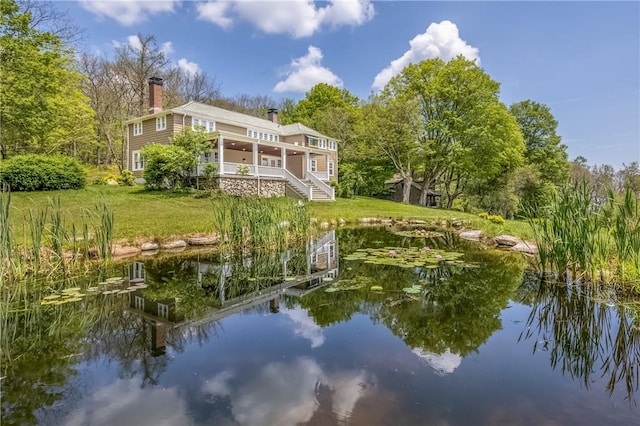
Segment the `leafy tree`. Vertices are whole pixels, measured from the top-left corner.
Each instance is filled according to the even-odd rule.
[[[0,23],[0,114],[2,121],[2,131],[0,135],[0,153],[3,158],[22,153],[64,153],[77,155],[82,146],[91,145],[95,139],[92,125],[93,113],[86,98],[79,89],[83,78],[74,67],[73,50],[63,44],[56,35],[38,30],[30,12],[21,12],[15,1],[1,0],[0,5],[2,16]]]
[[[171,145],[157,144],[151,144],[142,148],[142,154],[145,159],[145,167],[144,174],[145,184],[149,189],[174,188],[188,186],[189,178],[197,166],[199,156],[211,150],[211,143],[208,138],[206,131],[200,129],[196,130],[186,128],[173,137]]]
[[[410,101],[406,102],[398,100],[384,92],[381,96],[372,96],[370,103],[363,106],[363,112],[365,128],[362,139],[370,150],[375,150],[390,160],[393,164],[396,171],[404,180],[403,203],[409,203],[410,191],[413,180],[414,165],[418,150],[418,145],[413,137],[411,129],[415,120],[415,113],[416,107],[415,103]]]
[[[621,193],[627,188],[631,189],[636,195],[640,197],[640,167],[639,162],[635,161],[628,165],[623,163],[623,168],[617,172],[615,176],[616,186],[616,190]]]
[[[417,145],[413,155],[422,179],[421,202],[426,201],[427,191],[437,184],[446,194],[447,207],[451,208],[453,201],[463,193],[468,183],[481,179],[490,180],[517,167],[521,163],[524,144],[516,122],[498,98],[499,84],[493,80],[473,62],[461,56],[447,62],[436,58],[409,65],[389,82],[383,92],[384,96],[394,98],[397,102],[415,104],[413,116],[411,122],[411,135]]]
[[[556,132],[558,124],[547,105],[529,100],[510,105],[509,111],[517,121],[524,138],[526,147],[525,156],[525,164],[530,168],[527,172],[529,178],[525,185],[521,185],[518,192],[521,197],[523,207],[531,213],[537,216],[537,208],[544,205],[545,200],[548,200],[555,187],[562,185],[568,177],[569,165],[567,158],[566,146],[561,143],[561,139]]]
[[[319,83],[306,93],[305,98],[299,101],[293,110],[284,114],[282,123],[287,124],[299,122],[317,130],[320,132],[338,139],[338,149],[339,161],[352,161],[357,158],[361,158],[357,141],[362,128],[362,115],[359,105],[359,99],[346,89],[341,89],[325,83]]]

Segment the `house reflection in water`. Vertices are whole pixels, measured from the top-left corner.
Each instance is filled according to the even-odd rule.
[[[141,316],[146,326],[150,328],[151,334],[151,352],[154,357],[165,354],[167,331],[172,328],[184,319],[177,311],[177,302],[176,298],[167,298],[160,300],[156,300],[144,296],[144,290],[137,290],[129,295],[130,299],[129,304],[131,311]],[[129,266],[127,271],[129,282],[136,283],[145,282],[145,271],[143,262],[135,262]]]
[[[196,285],[196,291],[190,292],[201,299],[192,301],[197,305],[206,300],[207,304],[216,306],[197,317],[192,317],[181,310],[181,306],[188,302],[181,298],[173,297],[154,299],[143,288],[130,294],[130,311],[141,316],[151,329],[151,351],[155,356],[165,354],[167,333],[172,329],[180,327],[199,327],[219,320],[230,315],[250,309],[262,309],[271,313],[279,313],[282,295],[301,297],[333,282],[339,276],[338,247],[335,237],[335,231],[330,231],[320,238],[310,241],[303,247],[288,250],[283,253],[271,253],[262,256],[240,257],[224,263],[206,262],[198,260],[188,260],[180,267],[184,270],[193,270],[194,279],[180,284],[186,286]],[[127,274],[131,282],[142,282],[147,279],[144,262],[135,262],[128,267]],[[148,285],[163,286],[162,282],[154,284],[147,281]]]

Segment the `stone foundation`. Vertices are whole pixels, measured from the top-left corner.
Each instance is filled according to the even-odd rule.
[[[285,180],[276,178],[258,178],[254,176],[221,176],[216,179],[216,187],[223,191],[233,195],[241,196],[254,195],[259,195],[265,197],[285,197],[286,184]]]

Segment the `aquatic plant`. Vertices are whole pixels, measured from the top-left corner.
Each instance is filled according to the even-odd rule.
[[[610,191],[607,202],[602,206],[593,202],[588,185],[581,183],[563,188],[552,197],[550,205],[544,210],[542,218],[529,218],[530,223],[538,249],[538,257],[541,269],[558,274],[561,279],[566,279],[569,275],[576,279],[586,278],[592,281],[617,282],[629,281],[637,283],[640,276],[640,216],[638,212],[638,202],[634,194],[628,190],[620,202]],[[625,270],[625,265],[633,266],[631,271]]]
[[[461,261],[462,253],[452,252],[436,249],[429,249],[429,247],[418,248],[412,247],[408,248],[400,247],[385,247],[383,248],[368,248],[358,249],[353,253],[344,257],[344,260],[351,261],[362,261],[373,264],[391,265],[406,268],[422,267],[431,269],[437,268],[439,262],[443,262],[460,267],[473,267],[477,265]]]
[[[111,208],[104,204],[96,205],[96,211],[87,210],[88,214],[83,216],[81,225],[82,237],[76,235],[76,224],[72,223],[70,233],[64,221],[60,198],[50,199],[47,207],[29,209],[25,212],[22,228],[21,244],[17,243],[11,223],[11,194],[5,186],[0,193],[0,271],[0,285],[4,285],[6,280],[14,281],[23,279],[28,275],[37,275],[41,273],[55,274],[61,270],[68,273],[68,267],[75,268],[88,259],[91,252],[95,251],[102,262],[110,261],[111,257],[111,245],[114,221]],[[100,224],[94,224],[95,238],[89,238],[89,226],[99,220]]]
[[[293,202],[289,203],[278,202],[272,199],[257,197],[238,197],[223,195],[213,209],[213,229],[220,235],[221,246],[224,248],[249,250],[250,249],[275,249],[285,247],[289,242],[306,239],[309,234],[309,216],[305,206]]]

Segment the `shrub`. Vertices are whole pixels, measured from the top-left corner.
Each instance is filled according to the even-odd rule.
[[[86,184],[85,174],[79,162],[73,158],[59,155],[53,156],[48,156],[31,154],[16,156],[1,163],[0,174],[2,182],[8,184],[13,191],[41,191],[67,189],[82,189]]]
[[[498,225],[503,225],[505,224],[505,220],[502,216],[498,215],[490,215],[486,218],[493,223],[500,224]]]
[[[487,219],[489,218],[489,214],[486,212],[482,212],[478,214],[479,217],[483,219]]]
[[[117,179],[118,182],[123,185],[130,186],[134,186],[135,184],[135,177],[131,171],[126,169],[121,172],[121,174]]]

